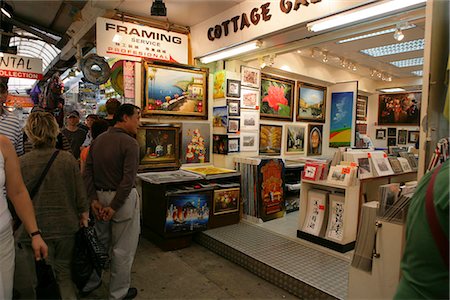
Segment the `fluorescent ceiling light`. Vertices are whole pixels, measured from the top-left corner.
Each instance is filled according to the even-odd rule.
[[[380,31],[367,34],[350,38],[338,41],[337,43],[340,44],[354,41],[362,39],[369,38],[385,34],[392,33],[396,31],[396,28],[390,28],[392,29],[388,29]],[[411,29],[416,27],[416,25],[412,24],[409,25],[401,28],[403,30]]]
[[[393,61],[389,63],[400,68],[416,66],[424,65],[423,64],[424,57],[420,57],[419,58],[405,59],[406,60]]]
[[[394,11],[402,9],[422,3],[426,2],[426,0],[392,0],[390,1],[386,1],[380,2],[354,9],[349,11],[325,18],[309,23],[307,25],[308,30],[315,32],[321,31],[367,19]]]
[[[361,50],[359,51],[363,53],[373,57],[377,57],[402,53],[420,50],[424,50],[424,39],[415,40],[401,43],[398,43],[384,46],[366,49]]]
[[[380,89],[381,92],[389,93],[398,92],[402,92],[406,91],[405,89],[401,88],[387,88],[385,89]]]
[[[208,63],[224,59],[238,55],[247,52],[254,50],[260,47],[261,47],[261,42],[257,40],[248,43],[242,44],[232,48],[221,51],[208,55],[201,57],[200,60],[203,64],[208,64]]]
[[[3,14],[9,18],[12,18],[11,14],[4,8],[2,6],[0,9]]]
[[[411,73],[417,76],[421,76],[419,77],[423,76],[423,70],[419,70],[415,71],[412,71]]]

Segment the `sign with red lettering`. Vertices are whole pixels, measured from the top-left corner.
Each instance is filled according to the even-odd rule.
[[[1,53],[0,60],[0,77],[12,77],[19,78],[34,79],[39,80],[43,78],[42,69],[42,59],[22,56],[4,53]]]
[[[102,56],[111,57],[135,61],[139,61],[143,58],[184,64],[188,64],[188,39],[187,35],[151,27],[99,17],[96,24],[96,40],[97,54]]]
[[[13,106],[20,107],[32,107],[34,106],[34,102],[32,100],[30,96],[15,95],[9,94],[8,93],[5,105],[9,107],[15,107]]]

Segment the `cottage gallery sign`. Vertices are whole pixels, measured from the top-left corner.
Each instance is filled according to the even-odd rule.
[[[282,30],[296,26],[303,25],[308,22],[350,9],[372,1],[374,0],[269,0],[263,1],[259,0],[246,0],[217,15],[212,17],[201,23],[191,27],[191,41],[193,57],[199,57],[216,51],[222,49],[245,42],[257,39],[266,35],[275,33]]]
[[[0,77],[12,77],[19,78],[34,79],[39,80],[43,78],[42,69],[42,59],[27,57],[5,53],[1,53],[0,60]]]
[[[139,61],[143,58],[188,64],[188,39],[186,35],[141,25],[98,17],[96,26],[97,54],[103,56],[119,58],[134,61]]]

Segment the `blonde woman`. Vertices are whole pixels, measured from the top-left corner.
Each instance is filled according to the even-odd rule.
[[[87,226],[89,205],[87,200],[85,187],[79,171],[79,166],[72,154],[66,151],[60,151],[47,173],[38,191],[32,200],[36,213],[36,217],[43,236],[46,240],[49,248],[49,257],[48,262],[53,268],[62,299],[76,299],[75,288],[71,279],[70,266],[74,245],[74,236],[80,225]],[[52,155],[58,150],[55,148],[59,127],[52,114],[45,112],[34,112],[28,118],[25,127],[25,132],[33,145],[34,149],[20,158],[20,163],[24,177],[24,181],[29,191],[33,189]],[[25,243],[30,240],[27,235],[19,233],[19,240]]]
[[[12,299],[15,254],[14,249],[14,241],[11,222],[11,215],[8,209],[6,198],[3,191],[6,186],[6,192],[23,224],[27,233],[31,235],[31,248],[33,251],[35,259],[47,258],[47,246],[40,235],[36,221],[32,204],[25,186],[22,179],[19,162],[15,149],[9,139],[5,136],[0,135],[0,234],[0,299]]]

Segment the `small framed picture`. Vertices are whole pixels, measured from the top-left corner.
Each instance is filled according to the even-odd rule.
[[[213,153],[218,154],[224,154],[224,155],[228,154],[228,135],[224,135],[214,134],[213,137]]]
[[[387,140],[388,146],[396,146],[397,144],[397,139],[394,137],[388,137],[388,142]]]
[[[239,133],[240,129],[240,119],[229,119],[228,121],[228,125],[227,132],[230,133]]]
[[[415,144],[419,138],[419,133],[420,135],[419,131],[408,131],[408,143],[413,143]]]
[[[258,133],[257,131],[255,132],[241,132],[240,146],[240,150],[241,152],[250,151],[258,151],[258,145],[259,147],[258,140]]]
[[[257,109],[260,99],[260,94],[259,90],[248,88],[243,87],[242,89],[241,96],[241,108],[250,109]]]
[[[405,145],[407,141],[407,130],[399,130],[398,133],[398,144],[400,144]]]
[[[241,131],[254,131],[252,130],[258,131],[259,129],[259,112],[254,110],[242,110],[241,113]]]
[[[285,130],[286,136],[286,141],[285,154],[304,154],[305,142],[305,127],[300,125],[287,125]]]
[[[282,126],[276,125],[261,124],[260,127],[259,151],[260,154],[269,155],[281,155],[282,131]]]
[[[226,92],[227,97],[240,98],[241,88],[241,82],[238,80],[227,79],[227,94]]]
[[[236,100],[228,99],[227,100],[228,116],[240,116],[240,100]]]
[[[388,128],[388,137],[396,137],[397,133],[397,129],[395,128]]]
[[[221,106],[219,107],[213,107],[213,127],[220,127],[227,128],[228,119],[227,112],[227,107],[225,106]]]
[[[254,68],[245,66],[241,66],[241,83],[243,86],[247,86],[259,89],[260,85],[260,81],[261,73],[259,69]]]
[[[238,137],[230,137],[228,141],[228,152],[231,153],[235,153],[240,152],[240,138]]]
[[[380,139],[382,140],[386,139],[386,129],[376,129],[376,139]]]

